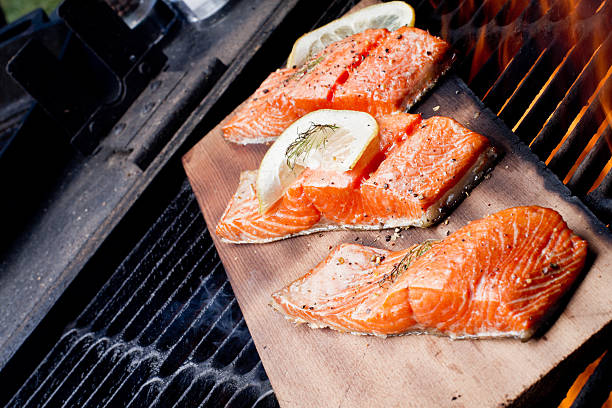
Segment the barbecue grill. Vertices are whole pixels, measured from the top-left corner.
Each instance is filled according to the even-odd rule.
[[[256,89],[269,72],[281,66],[297,35],[339,17],[358,2],[354,0],[315,1],[301,0],[231,0],[204,20],[190,22],[176,2],[158,0],[145,19],[131,31],[103,0],[65,1],[50,18],[39,10],[0,30],[0,57],[9,70],[0,77],[0,175],[9,200],[2,200],[2,210],[12,219],[0,243],[0,381],[0,404],[10,406],[162,406],[277,406],[277,402],[182,167],[179,157]],[[530,0],[446,1],[414,1],[418,26],[447,39],[458,51],[454,71],[606,225],[612,220],[612,26],[612,0]],[[609,327],[591,346],[590,359],[569,362],[544,400],[557,407],[579,372],[605,351],[612,338]],[[606,353],[573,405],[601,407],[610,392],[610,356]]]

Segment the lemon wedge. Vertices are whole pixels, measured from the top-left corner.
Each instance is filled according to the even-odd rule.
[[[295,42],[287,63],[288,67],[300,67],[311,57],[315,55],[331,43],[371,28],[385,28],[392,31],[404,26],[414,26],[415,16],[414,9],[408,4],[402,1],[391,1],[370,6],[335,20],[315,30],[303,35]]]
[[[264,213],[281,198],[288,188],[306,168],[332,170],[341,172],[351,170],[365,153],[370,154],[378,150],[378,125],[375,119],[367,113],[355,111],[322,109],[307,114],[290,125],[278,138],[267,151],[259,167],[256,183],[256,188],[260,213]]]

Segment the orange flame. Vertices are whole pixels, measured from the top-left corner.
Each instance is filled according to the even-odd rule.
[[[612,92],[600,92],[599,98],[601,105],[602,109],[605,114],[605,119],[603,124],[612,127]],[[605,177],[612,169],[612,157],[605,166],[600,173],[598,177],[589,191],[590,192],[597,188],[601,183]],[[610,89],[612,86],[612,67],[610,67],[605,78],[606,78],[606,84]],[[612,141],[609,137],[606,141],[612,155]]]
[[[487,42],[487,28],[488,27],[484,26],[479,29],[478,34],[478,38],[475,45],[474,50],[474,54],[472,60],[472,64],[469,76],[468,83],[472,81],[481,68],[491,55],[492,51],[490,47]]]
[[[545,15],[550,9],[552,6],[552,1],[542,0],[539,1],[540,11],[541,15]]]
[[[503,72],[523,45],[524,38],[513,22],[523,14],[527,17],[527,21],[540,15],[545,16],[544,20],[557,21],[562,18],[569,23],[566,29],[560,35],[569,47],[563,59],[555,68],[527,109],[514,127],[515,130],[531,110],[544,91],[572,53],[579,55],[575,48],[583,46],[584,31],[580,31],[585,16],[578,12],[579,0],[540,0],[533,6],[531,0],[490,0],[483,2],[472,0],[463,0],[458,10],[454,13],[442,14],[441,19],[441,35],[449,40],[453,30],[468,23],[473,27],[478,27],[474,37],[456,39],[467,56],[472,55],[466,67],[467,84],[479,86],[483,83],[475,84],[484,65],[497,62],[499,73]],[[604,79],[610,76],[610,62],[600,57],[595,67],[595,77],[599,83],[588,104],[592,103],[594,97],[599,97],[608,123],[612,123],[612,97],[604,92],[599,92]],[[603,126],[593,135],[588,135],[590,139],[574,166],[564,180],[567,182],[607,127]],[[594,44],[593,49],[597,49],[605,40],[609,33],[604,26],[588,27],[587,34]],[[546,162],[555,154],[585,113],[586,105],[580,111]],[[592,188],[596,187],[607,172],[612,170],[612,160],[604,169],[597,182]],[[604,0],[595,13],[604,12]],[[428,0],[438,6],[442,3],[437,0]],[[612,140],[607,141],[612,152]],[[490,90],[485,90],[484,96],[488,94]],[[489,80],[484,75],[483,80]]]
[[[601,92],[599,97],[602,108],[606,116],[606,121],[608,125],[612,127],[612,92],[609,92],[612,87],[612,65],[608,70],[605,76],[604,76],[607,88],[608,88],[608,92]]]
[[[580,374],[573,384],[568,392],[566,397],[559,406],[559,408],[569,408],[572,404],[578,395],[580,391],[596,368],[603,356],[602,355],[595,361],[588,366],[587,367],[584,372]],[[609,397],[601,408],[612,408],[612,391]]]
[[[530,3],[528,0],[491,0],[485,3],[468,0],[462,6],[459,12],[460,21],[466,21],[473,17],[473,23],[480,26],[478,33],[473,42],[473,54],[469,76],[468,83],[472,81],[492,55],[497,54],[498,71],[502,72],[523,44],[523,39],[511,24],[526,10]],[[503,27],[498,38],[490,38],[489,21],[496,19],[495,25]],[[539,5],[543,16],[552,6],[548,0],[540,0]],[[449,28],[443,21],[441,32],[445,33]]]
[[[479,4],[476,3],[475,0],[466,0],[461,6],[459,10],[460,21],[463,22],[467,22],[474,14]]]

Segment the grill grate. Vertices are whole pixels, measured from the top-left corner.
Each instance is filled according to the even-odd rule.
[[[612,223],[611,155],[612,91],[612,0],[559,0],[550,2],[519,0],[504,1],[488,0],[481,2],[466,0],[461,2],[441,1],[435,2],[421,1],[416,8],[416,15],[427,19],[422,25],[450,41],[463,57],[457,63],[457,71],[470,87],[548,166],[570,189],[590,206],[605,223]]]
[[[244,406],[273,407],[277,403],[233,293],[189,185],[185,180],[180,192],[118,267],[99,292],[9,402],[7,407],[82,407],[151,406],[158,407],[217,406],[240,407]]]

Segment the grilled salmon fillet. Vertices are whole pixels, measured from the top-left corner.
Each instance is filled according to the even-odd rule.
[[[244,103],[222,128],[224,137],[230,141],[242,144],[271,142],[293,122],[308,113],[320,109],[347,109],[368,112],[378,119],[384,115],[410,108],[436,81],[450,66],[452,61],[450,47],[446,42],[419,29],[410,27],[403,27],[393,32],[383,29],[369,29],[331,44],[299,68],[288,67],[272,73]]]
[[[383,116],[379,123],[379,154],[364,155],[352,170],[345,172],[306,169],[276,204],[263,214],[259,214],[256,190],[257,171],[243,172],[238,188],[217,225],[216,232],[226,243],[263,243],[316,232],[337,229],[379,229],[404,226],[429,227],[442,216],[445,210],[452,207],[466,189],[470,188],[490,167],[497,154],[487,138],[464,127],[452,119],[443,117],[433,117],[423,121],[419,115],[398,112]]]
[[[448,54],[449,46],[446,42],[419,29],[410,27],[403,27],[395,31],[390,32],[380,40],[377,47],[371,50],[343,84],[339,85],[333,95],[332,106],[336,109],[349,109],[367,112],[376,117],[399,110],[408,109],[433,85],[437,79],[450,65],[451,60]]]
[[[272,295],[271,306],[296,323],[306,323],[315,328],[328,327],[345,332],[383,336],[414,333],[428,333],[460,338],[516,337],[525,340],[530,338],[578,276],[585,262],[587,243],[572,232],[559,214],[551,209],[534,206],[507,209],[468,224],[441,241],[430,241],[396,252],[353,244],[343,244],[332,250],[328,257],[308,273]]]

